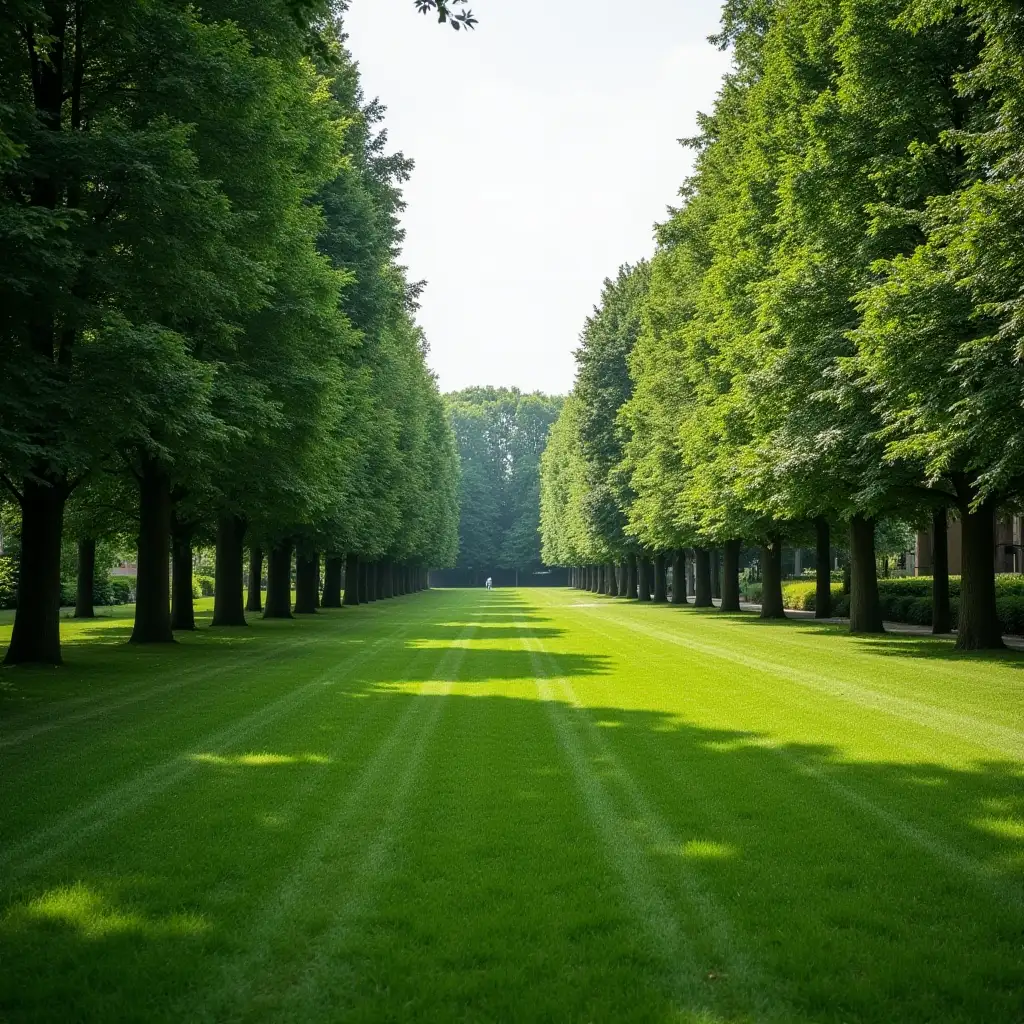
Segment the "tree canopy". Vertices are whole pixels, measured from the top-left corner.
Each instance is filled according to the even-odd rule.
[[[168,552],[187,553],[195,537],[216,537],[218,547],[218,624],[241,624],[242,544],[292,557],[355,556],[376,565],[444,565],[454,559],[457,506],[455,449],[415,316],[417,291],[400,266],[402,187],[412,162],[387,148],[380,103],[365,101],[343,32],[343,3],[215,0],[198,8],[166,0],[137,5],[20,0],[0,13],[0,297],[0,408],[0,474],[20,509],[20,590],[8,661],[58,661],[59,563],[66,505],[74,512],[76,533],[102,536],[108,517],[88,521],[86,491],[114,493],[138,542],[138,597],[134,641],[170,641]],[[443,21],[471,29],[470,12],[432,4]]]
[[[458,447],[460,462],[460,507],[458,569],[486,570],[501,568],[532,570],[541,566],[539,523],[540,490],[539,465],[550,427],[558,415],[563,400],[538,393],[524,394],[513,388],[474,387],[445,395],[448,414]]]

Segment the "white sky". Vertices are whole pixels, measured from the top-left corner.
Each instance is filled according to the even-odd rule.
[[[705,40],[718,28],[720,0],[472,0],[470,7],[480,22],[474,33],[456,32],[416,13],[412,0],[353,0],[346,24],[367,97],[379,96],[388,108],[389,143],[415,160],[417,166],[407,187],[405,262],[412,280],[428,280],[419,316],[431,346],[431,361],[444,391],[486,383],[563,394],[571,387],[579,331],[598,299],[602,282],[622,264],[651,254],[653,224],[663,219],[691,165],[691,154],[675,141],[695,133],[695,113],[710,110],[728,59]]]

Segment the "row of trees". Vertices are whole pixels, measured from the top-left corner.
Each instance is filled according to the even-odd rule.
[[[558,415],[563,399],[538,393],[524,394],[513,388],[474,387],[446,395],[447,408],[459,451],[461,471],[458,569],[485,575],[498,568],[533,571],[541,567],[539,525],[539,464],[550,427]]]
[[[290,614],[290,573],[295,551],[299,609],[306,610],[322,553],[328,553],[326,604],[335,602],[341,557],[380,567],[391,588],[411,588],[422,564],[449,564],[456,553],[458,459],[442,401],[425,361],[426,343],[414,319],[417,291],[399,266],[401,185],[412,163],[387,149],[379,104],[365,101],[344,38],[338,0],[149,0],[144,4],[107,0],[15,0],[0,11],[0,379],[0,475],[20,514],[20,571],[16,617],[7,662],[58,662],[61,537],[80,539],[86,561],[91,543],[116,532],[138,537],[135,642],[165,642],[191,622],[191,546],[217,543],[215,625],[243,625],[243,554],[250,544],[256,581],[266,551],[271,582],[266,615]],[[463,25],[453,4],[417,3]],[[169,599],[171,558],[174,562],[174,621]]]
[[[947,608],[945,538],[949,514],[961,522],[963,553],[958,645],[967,649],[1000,646],[993,564],[995,511],[1024,497],[1024,375],[1021,371],[1024,216],[1021,155],[1024,150],[1024,32],[1014,4],[990,0],[948,3],[925,0],[728,0],[717,44],[733,49],[734,63],[711,114],[701,118],[695,171],[682,190],[683,203],[658,230],[658,248],[650,264],[622,270],[585,330],[576,388],[556,425],[545,457],[542,523],[547,561],[580,565],[611,562],[639,553],[696,549],[699,571],[709,546],[723,550],[730,602],[740,542],[762,545],[765,616],[782,615],[779,565],[783,540],[829,549],[830,530],[847,531],[851,566],[851,630],[881,631],[874,551],[875,525],[885,517],[934,522],[936,542],[935,609]],[[827,614],[827,578],[819,581],[818,614]]]

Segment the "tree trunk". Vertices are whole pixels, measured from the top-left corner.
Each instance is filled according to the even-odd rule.
[[[68,489],[62,484],[47,485],[27,478],[23,483],[21,503],[22,521],[20,566],[15,619],[10,643],[4,664],[36,663],[54,665],[62,663],[59,630],[61,589],[60,582],[60,557],[64,510]]]
[[[667,603],[667,597],[666,562],[664,554],[661,551],[655,554],[653,562],[653,599],[655,603]]]
[[[962,532],[962,557],[960,599],[960,609],[956,647],[963,650],[998,649],[1004,647],[996,604],[994,561],[995,545],[995,505],[991,500],[984,502],[973,512],[971,507],[975,494],[974,488],[961,478],[957,486]]]
[[[933,634],[943,634],[952,631],[949,584],[948,527],[947,510],[944,506],[933,510],[933,531],[932,630]]]
[[[738,539],[730,539],[724,544],[722,561],[723,565],[720,610],[724,612],[740,612],[739,561],[742,542]]]
[[[616,574],[616,565],[610,562],[606,570],[607,580],[607,588],[606,592],[609,597],[617,597],[619,593],[618,581]]]
[[[708,550],[704,548],[694,548],[695,584],[695,596],[694,607],[712,607],[710,555]]]
[[[195,621],[193,599],[193,575],[191,529],[175,528],[172,524],[171,545],[172,574],[171,583],[171,629],[179,631],[190,631],[195,629]]]
[[[638,557],[637,564],[638,600],[642,602],[649,602],[651,598],[651,573],[652,569],[649,560],[645,557]]]
[[[323,592],[321,604],[323,608],[342,608],[342,582],[343,560],[340,556],[327,556],[324,563],[324,577]]]
[[[243,518],[233,515],[223,515],[218,520],[216,548],[213,627],[246,627],[243,578],[244,574],[244,540],[246,523]],[[257,600],[259,593],[259,585],[257,581]]]
[[[721,598],[721,562],[719,550],[716,548],[709,551],[710,573],[710,586],[712,599]]]
[[[672,552],[672,575],[673,579],[671,601],[673,605],[685,605],[687,601],[685,550],[677,548]]]
[[[366,602],[373,603],[377,601],[378,597],[377,589],[378,579],[377,575],[378,563],[375,561],[366,563]]]
[[[94,602],[95,566],[96,543],[94,539],[89,538],[78,540],[78,553],[76,603],[74,615],[75,619],[90,619],[95,617]]]
[[[249,574],[248,597],[245,610],[252,612],[262,612],[262,606],[263,550],[259,547],[254,546],[249,548]]]
[[[357,555],[353,553],[348,553],[345,558],[345,575],[343,601],[343,606],[355,606],[360,604],[359,580],[360,572],[360,561]]]
[[[285,619],[292,619],[291,600],[291,575],[292,545],[290,540],[285,540],[276,544],[271,550],[268,557],[267,573],[268,583],[263,618],[268,619],[280,618]]]
[[[879,633],[884,632],[878,589],[875,549],[875,522],[873,518],[854,516],[850,522],[850,631],[856,633]]]
[[[815,518],[816,542],[816,572],[815,619],[826,619],[831,617],[832,613],[831,582],[831,567],[830,528],[828,520],[824,516]]]
[[[637,558],[635,554],[629,554],[626,559],[625,566],[625,585],[624,596],[631,600],[636,600],[638,595],[637,562]]]
[[[130,643],[174,643],[169,604],[169,572],[171,521],[172,509],[169,477],[156,461],[148,457],[144,459],[139,484],[139,522],[135,618]],[[191,595],[191,563],[189,569],[189,595]]]
[[[320,556],[318,552],[305,553],[297,551],[296,558],[295,589],[296,593],[294,609],[294,614],[314,614],[318,611],[319,595]]]
[[[782,593],[782,540],[776,537],[761,546],[762,574],[762,597],[760,618],[765,619],[779,619],[786,618]]]

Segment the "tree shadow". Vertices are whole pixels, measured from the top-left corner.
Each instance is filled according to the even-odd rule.
[[[371,661],[290,723],[226,748],[181,755],[191,772],[162,790],[139,789],[134,804],[35,869],[13,861],[1,931],[0,1014],[12,1021],[238,1019],[465,1019],[750,1021],[770,1016],[795,1023],[839,1019],[867,1024],[1018,1021],[1024,992],[1024,767],[999,759],[964,765],[855,759],[833,745],[786,742],[762,730],[711,727],[655,710],[575,706],[561,686],[607,673],[606,660],[589,654],[543,654],[549,697],[411,693],[396,685],[391,666]],[[537,658],[527,650],[467,648],[451,664],[460,684],[535,678]],[[404,642],[409,648],[450,634],[427,624]],[[441,681],[436,661],[401,682]],[[32,765],[20,765],[21,786],[32,783]],[[303,991],[319,1011],[305,1016]]]

